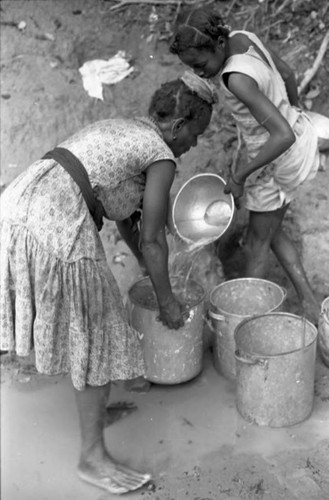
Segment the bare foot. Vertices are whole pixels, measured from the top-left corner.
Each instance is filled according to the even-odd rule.
[[[106,407],[106,412],[104,426],[107,427],[127,416],[139,408],[133,403],[125,402],[119,402],[117,403],[113,403]]]
[[[79,465],[78,472],[79,477],[86,482],[103,489],[112,494],[123,494],[140,488],[151,480],[151,474],[143,474],[121,465],[117,464],[108,457],[106,457],[103,461],[96,464],[84,463]]]

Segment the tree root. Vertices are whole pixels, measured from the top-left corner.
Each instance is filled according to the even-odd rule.
[[[303,79],[300,84],[298,88],[298,94],[300,95],[306,88],[315,75],[319,68],[326,52],[328,46],[329,40],[329,30],[328,30],[322,41],[319,51],[315,60],[312,67],[306,71]]]
[[[119,0],[118,4],[115,5],[110,8],[111,11],[117,10],[126,6],[130,4],[143,4],[164,5],[168,5],[170,4],[179,6],[182,4],[193,5],[200,1],[201,0]],[[204,4],[208,4],[213,3],[214,0],[205,0]]]

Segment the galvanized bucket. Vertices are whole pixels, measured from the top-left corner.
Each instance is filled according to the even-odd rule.
[[[157,320],[159,313],[155,293],[149,277],[138,280],[131,288],[128,293],[129,301],[128,310],[130,318],[130,323],[136,330],[140,332],[146,370],[145,378],[153,383],[162,384],[178,384],[190,380],[195,377],[201,372],[203,363],[203,302],[205,295],[203,287],[194,280],[172,280],[173,291],[179,300],[189,306],[189,317],[182,328],[173,331]]]
[[[275,427],[283,427],[293,425],[304,421],[311,413],[313,408],[317,331],[314,325],[304,318],[288,313],[274,313],[255,316],[243,321],[236,327],[235,338],[237,350],[235,354],[237,371],[236,402],[238,411],[247,421],[260,425]]]
[[[286,296],[286,290],[273,282],[267,280],[255,278],[240,278],[224,282],[214,288],[210,295],[210,308],[207,315],[212,319],[213,330],[214,334],[213,339],[213,359],[216,370],[229,379],[235,379],[236,375],[235,348],[234,332],[238,324],[243,320],[254,315],[280,310]]]
[[[329,367],[329,297],[325,298],[321,305],[321,311],[319,320],[318,331],[318,341],[319,351],[322,357],[324,363]]]

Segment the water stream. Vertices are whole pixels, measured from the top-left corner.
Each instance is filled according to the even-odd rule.
[[[215,241],[224,233],[230,222],[232,215],[232,208],[227,202],[220,200],[215,200],[206,207],[203,212],[198,211],[199,218],[192,217],[187,220],[176,220],[177,228],[180,234],[175,234],[173,238],[173,243],[169,258],[169,272],[170,276],[179,282],[180,296],[189,295],[188,283],[197,269],[197,263],[201,261],[202,253],[208,245]],[[209,253],[206,260],[200,264],[208,267],[209,272],[216,269],[215,262],[209,262]],[[216,255],[212,252],[211,261],[218,260]]]

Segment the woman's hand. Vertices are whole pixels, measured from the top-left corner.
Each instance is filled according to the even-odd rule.
[[[234,173],[231,173],[227,181],[227,183],[224,189],[224,193],[227,194],[231,193],[233,195],[236,208],[239,209],[240,207],[240,199],[243,195],[244,191],[244,181],[236,179],[233,174]]]
[[[189,310],[188,312],[187,306],[185,306],[179,302],[172,296],[164,305],[159,305],[160,313],[158,319],[166,326],[171,329],[178,329],[183,326],[189,315]]]

